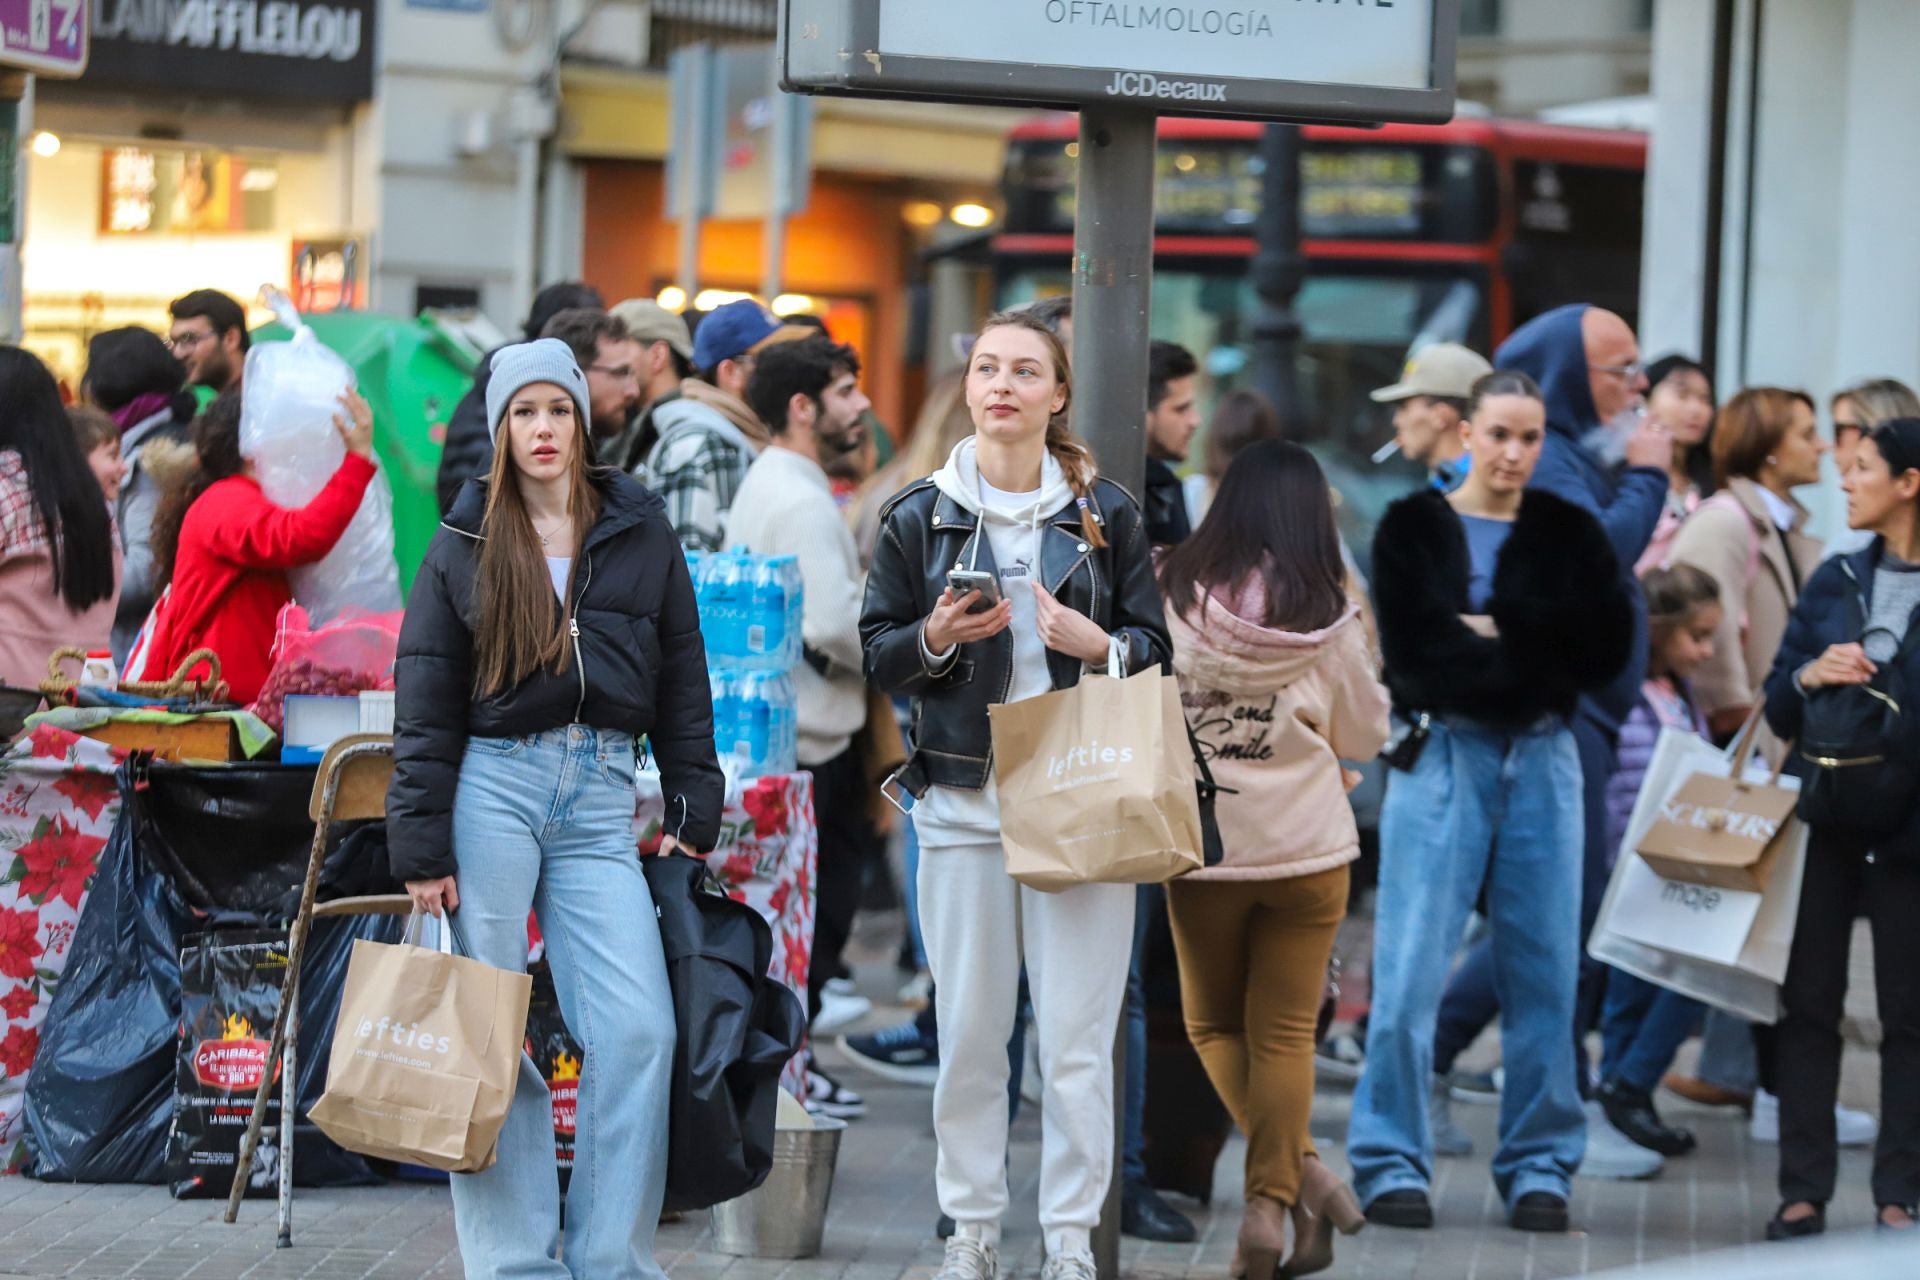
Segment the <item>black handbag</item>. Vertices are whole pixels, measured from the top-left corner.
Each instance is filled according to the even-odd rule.
[[[807,1015],[796,995],[768,974],[773,948],[771,928],[754,908],[730,899],[702,861],[682,854],[642,858],[659,923],[678,1031],[671,1084],[666,1208],[681,1211],[700,1209],[743,1195],[761,1185],[771,1170],[780,1074],[805,1037]]]
[[[1208,867],[1218,866],[1224,859],[1224,848],[1216,816],[1216,797],[1220,794],[1239,794],[1233,789],[1220,787],[1215,781],[1198,739],[1189,723],[1187,730],[1196,770],[1196,788],[1203,846],[1203,866]]]
[[[1824,686],[1807,693],[1798,750],[1804,767],[1798,814],[1808,825],[1837,827],[1869,836],[1888,836],[1901,828],[1912,812],[1916,790],[1920,788],[1920,744],[1916,744],[1916,715],[1900,665],[1920,639],[1920,627],[1914,627],[1894,658],[1881,663],[1869,683]]]

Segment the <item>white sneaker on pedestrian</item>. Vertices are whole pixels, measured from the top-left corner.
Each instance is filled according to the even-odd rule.
[[[978,1239],[956,1233],[946,1241],[943,1263],[933,1280],[998,1280],[999,1274],[996,1249]]]
[[[1875,1144],[1879,1129],[1878,1119],[1870,1113],[1835,1104],[1836,1144],[1841,1147],[1866,1147]],[[1765,1090],[1755,1090],[1749,1132],[1751,1141],[1761,1144],[1777,1144],[1780,1140],[1779,1099]]]
[[[1359,1037],[1349,1032],[1342,1032],[1327,1037],[1315,1050],[1315,1064],[1316,1078],[1321,1081],[1352,1085],[1358,1081],[1365,1064],[1365,1046]]]
[[[1578,1171],[1579,1176],[1610,1180],[1643,1180],[1655,1177],[1663,1170],[1664,1160],[1658,1153],[1638,1145],[1611,1124],[1597,1100],[1585,1102],[1587,1138],[1585,1155]]]
[[[816,1040],[828,1039],[848,1030],[868,1016],[874,1010],[871,1000],[848,989],[835,989],[835,981],[828,983],[822,992],[820,1013],[813,1020],[811,1031]]]
[[[1043,1265],[1041,1280],[1097,1280],[1097,1272],[1092,1254],[1066,1254],[1048,1257]]]
[[[1429,1123],[1435,1156],[1464,1157],[1473,1155],[1474,1144],[1471,1138],[1454,1123],[1451,1114],[1451,1097],[1449,1081],[1446,1077],[1435,1075],[1432,1081],[1429,1100]]]
[[[816,1062],[809,1060],[806,1070],[807,1097],[804,1104],[809,1112],[842,1120],[852,1120],[864,1117],[867,1109],[864,1098],[821,1070]]]

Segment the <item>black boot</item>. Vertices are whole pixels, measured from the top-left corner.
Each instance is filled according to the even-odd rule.
[[[1130,1183],[1122,1189],[1121,1233],[1132,1238],[1169,1243],[1190,1243],[1197,1239],[1198,1233],[1194,1223],[1167,1203],[1153,1188],[1143,1183]]]
[[[1510,1222],[1513,1228],[1522,1231],[1544,1233],[1566,1233],[1569,1229],[1569,1211],[1566,1199],[1554,1193],[1543,1191],[1533,1191],[1521,1195],[1512,1208]]]
[[[1697,1141],[1690,1131],[1665,1124],[1657,1113],[1650,1093],[1635,1089],[1616,1079],[1605,1082],[1598,1091],[1597,1097],[1605,1114],[1614,1127],[1636,1144],[1665,1156],[1677,1156],[1689,1153],[1697,1147]]]
[[[1365,1207],[1365,1217],[1369,1223],[1385,1226],[1410,1229],[1431,1229],[1434,1224],[1434,1214],[1427,1192],[1417,1189],[1401,1189],[1382,1193]]]

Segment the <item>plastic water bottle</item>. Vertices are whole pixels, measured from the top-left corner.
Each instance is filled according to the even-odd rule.
[[[775,557],[774,563],[778,569],[785,588],[785,634],[786,642],[782,670],[791,671],[802,659],[804,604],[804,583],[796,556]]]
[[[709,653],[721,659],[736,659],[746,655],[745,642],[752,602],[751,562],[742,552],[729,551],[715,553],[702,559],[696,589],[703,635]]]
[[[781,672],[755,671],[740,679],[741,741],[745,777],[792,773],[796,766],[797,730],[795,720],[794,692],[789,678]]]
[[[727,670],[711,670],[709,677],[717,755],[723,759],[735,753],[740,736],[741,716],[741,700],[738,676]]]
[[[746,629],[742,669],[758,671],[781,669],[786,645],[786,588],[779,570],[772,559],[756,558],[751,565],[751,617]]]

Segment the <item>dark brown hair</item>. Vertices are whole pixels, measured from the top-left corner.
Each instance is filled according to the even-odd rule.
[[[545,554],[521,494],[507,426],[502,426],[490,474],[488,498],[483,517],[475,587],[477,613],[474,631],[475,693],[484,698],[509,690],[543,668],[560,675],[567,670],[572,651],[567,639],[573,606],[572,584],[579,571],[577,552],[569,578],[567,597],[558,612]],[[568,509],[582,534],[598,520],[603,498],[593,478],[588,422],[576,419]]]
[[[1269,398],[1256,390],[1240,389],[1227,393],[1219,402],[1205,436],[1205,472],[1216,484],[1223,478],[1234,458],[1244,449],[1261,440],[1282,438],[1283,431],[1279,413]]]
[[[1074,434],[1068,424],[1072,395],[1071,371],[1067,350],[1058,335],[1030,310],[999,312],[989,317],[982,325],[980,335],[997,328],[1019,329],[1038,335],[1048,350],[1057,379],[1067,394],[1061,409],[1049,419],[1045,440],[1046,447],[1060,467],[1071,490],[1081,502],[1088,500],[1098,475],[1095,459],[1087,444]],[[1091,546],[1101,549],[1108,545],[1102,527],[1089,517],[1081,520],[1082,535]]]
[[[1684,625],[1698,608],[1720,602],[1720,584],[1710,573],[1690,564],[1677,563],[1651,570],[1641,579],[1651,632],[1656,642],[1667,632]]]
[[[1733,477],[1755,479],[1769,456],[1778,448],[1792,425],[1795,405],[1803,406],[1812,411],[1816,404],[1805,391],[1772,387],[1754,387],[1738,391],[1717,414],[1712,428],[1711,446],[1715,484],[1723,489]]]
[[[152,527],[153,582],[157,590],[171,583],[184,518],[194,502],[216,482],[242,473],[245,464],[239,446],[242,403],[241,389],[232,388],[215,397],[194,420],[188,431],[196,462],[180,481],[163,487],[157,502]]]

